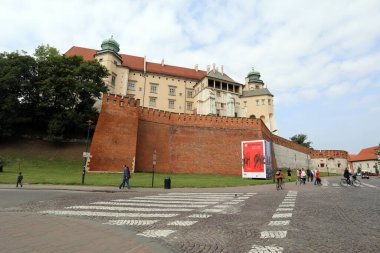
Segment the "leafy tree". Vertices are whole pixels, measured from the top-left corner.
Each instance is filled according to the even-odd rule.
[[[26,55],[25,52],[19,53],[18,51],[13,53],[0,53],[0,102],[1,100],[0,109],[0,135],[7,136],[13,135],[14,133],[18,131],[18,126],[23,123],[28,122],[30,115],[28,115],[27,97],[29,96],[30,88],[34,80],[36,72],[36,63],[33,57]]]
[[[37,48],[33,57],[22,53],[0,53],[0,102],[0,136],[22,134],[26,134],[31,128],[33,132],[42,131],[52,140],[61,140],[69,137],[81,130],[85,131],[87,126],[85,122],[89,119],[95,119],[98,114],[93,106],[97,98],[100,98],[102,92],[107,92],[107,87],[102,79],[109,75],[107,69],[96,61],[84,61],[82,57],[61,55],[58,50],[48,45],[42,45]]]
[[[306,142],[307,138],[307,135],[303,134],[297,134],[292,137],[290,137],[290,140],[295,143],[302,145],[308,148],[312,148],[311,146],[312,142],[308,141],[309,142]]]

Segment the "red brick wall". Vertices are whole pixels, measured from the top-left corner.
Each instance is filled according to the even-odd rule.
[[[313,150],[311,154],[311,158],[343,158],[348,159],[348,153],[347,151],[339,150]]]
[[[136,107],[140,101],[131,100],[129,101],[118,96],[110,96],[104,95],[101,112],[97,123],[90,150],[92,157],[88,166],[90,171],[122,171],[124,164],[131,165],[136,152],[138,121],[139,109]]]
[[[152,151],[157,150],[157,164],[155,168],[157,172],[198,173],[241,174],[241,140],[256,140],[265,139],[270,140],[270,133],[263,122],[259,119],[234,118],[180,114],[139,107],[137,102],[133,100],[127,100],[118,96],[112,96],[104,95],[101,111],[94,135],[90,151],[93,156],[89,165],[89,171],[121,171],[124,164],[131,165],[134,156],[136,159],[136,171],[152,171]]]

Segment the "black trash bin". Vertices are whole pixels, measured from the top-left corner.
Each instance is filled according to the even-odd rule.
[[[3,172],[3,166],[4,165],[0,164],[0,172]]]
[[[167,189],[171,189],[171,181],[170,177],[166,177],[164,180],[164,188]]]

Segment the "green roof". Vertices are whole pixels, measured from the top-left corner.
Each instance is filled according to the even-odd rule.
[[[243,97],[250,97],[257,96],[268,95],[273,97],[273,96],[267,88],[262,88],[264,89],[258,89],[246,91],[243,91],[242,95],[240,96]]]
[[[120,51],[119,46],[120,46],[118,42],[113,38],[113,36],[110,37],[112,38],[106,39],[104,40],[101,45],[102,50],[111,50],[117,53]]]
[[[247,76],[249,80],[249,83],[263,83],[263,81],[259,78],[261,77],[260,72],[254,70],[254,68],[251,69],[253,70],[249,72]]]

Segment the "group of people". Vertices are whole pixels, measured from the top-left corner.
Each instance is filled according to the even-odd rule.
[[[298,179],[297,178],[296,184],[306,184],[306,179],[308,183],[309,182],[313,182],[314,180],[314,185],[322,185],[321,180],[319,169],[311,170],[308,168],[305,172],[305,168],[299,169],[298,169],[296,170]],[[284,174],[282,170],[278,169],[275,175],[277,182],[282,182],[284,179]],[[288,167],[287,172],[288,180],[291,181],[291,169],[289,168]]]
[[[298,179],[296,183],[298,182],[301,184],[306,184],[306,180],[308,182],[313,182],[314,180],[314,185],[322,185],[321,180],[320,173],[318,169],[310,170],[309,168],[305,171],[304,167],[300,169],[297,169],[297,171]],[[315,181],[314,179],[315,177]]]

